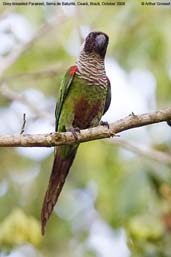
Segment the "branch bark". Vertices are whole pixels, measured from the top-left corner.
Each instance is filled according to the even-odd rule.
[[[128,116],[113,123],[108,128],[105,126],[100,126],[83,130],[78,133],[78,137],[77,142],[71,132],[64,132],[60,133],[56,132],[48,134],[28,134],[12,136],[13,135],[8,135],[0,136],[0,146],[3,147],[50,147],[54,146],[72,144],[76,142],[78,143],[90,141],[104,138],[108,138],[113,136],[121,132],[131,129],[152,124],[166,121],[171,120],[171,107],[167,107],[167,108],[154,112],[144,114],[140,115],[136,115],[133,113]]]

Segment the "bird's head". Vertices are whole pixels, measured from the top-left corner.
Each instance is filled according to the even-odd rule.
[[[90,53],[95,53],[101,57],[102,58],[104,58],[106,53],[107,48],[109,40],[109,38],[105,33],[101,32],[92,32],[90,33],[89,33],[84,42],[83,47],[84,51],[89,54]]]

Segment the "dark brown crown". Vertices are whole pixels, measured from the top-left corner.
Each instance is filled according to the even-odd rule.
[[[90,33],[89,33],[85,40],[84,49],[86,53],[90,53],[94,52],[98,54],[103,58],[105,57],[106,52],[109,40],[109,38],[105,33],[101,32],[92,32]]]

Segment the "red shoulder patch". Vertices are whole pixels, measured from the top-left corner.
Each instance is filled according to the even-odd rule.
[[[76,73],[77,69],[77,66],[75,65],[71,67],[69,74],[72,76]]]

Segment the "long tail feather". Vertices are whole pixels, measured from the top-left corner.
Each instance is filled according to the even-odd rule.
[[[71,154],[66,158],[64,159],[61,158],[61,148],[59,147],[56,152],[53,164],[52,172],[49,181],[48,188],[45,195],[41,213],[41,227],[42,235],[46,234],[45,233],[45,227],[48,220],[51,214],[59,196],[64,184],[70,168],[74,159],[77,149],[72,150]]]

